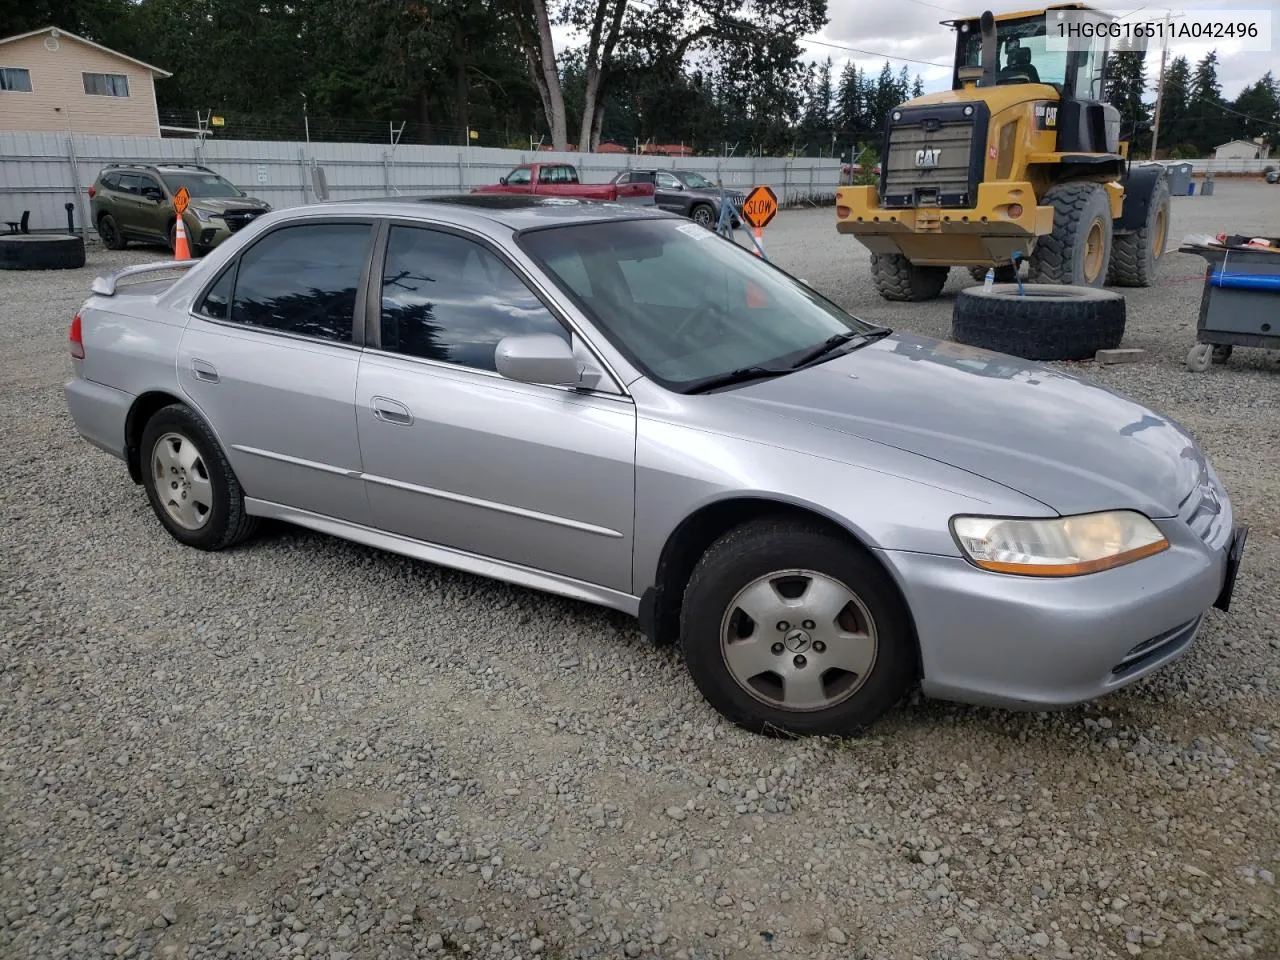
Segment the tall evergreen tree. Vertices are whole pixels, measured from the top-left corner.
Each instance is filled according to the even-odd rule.
[[[1236,136],[1248,139],[1261,137],[1273,145],[1280,144],[1280,83],[1269,70],[1260,80],[1244,89],[1232,106],[1236,113],[1232,118],[1234,123]]]
[[[1191,72],[1189,63],[1185,57],[1179,56],[1174,59],[1166,69],[1161,102],[1159,141],[1156,147],[1162,154],[1168,156],[1181,147],[1188,145],[1188,137],[1190,132],[1188,109],[1191,92]]]
[[[1130,141],[1130,150],[1134,151],[1150,144],[1150,136],[1141,127],[1150,121],[1150,113],[1144,101],[1146,83],[1145,50],[1123,51],[1112,54],[1109,65],[1110,79],[1108,95],[1111,103],[1121,114],[1121,138]]]
[[[1188,107],[1190,128],[1188,138],[1203,156],[1227,139],[1227,135],[1233,125],[1228,115],[1222,108],[1222,89],[1217,76],[1218,58],[1216,51],[1211,51],[1197,65],[1191,81],[1190,101]]]
[[[921,78],[918,73],[915,77],[912,88],[911,93],[912,98],[917,98],[924,95],[924,86]]]

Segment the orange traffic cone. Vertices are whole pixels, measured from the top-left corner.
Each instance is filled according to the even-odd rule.
[[[191,257],[187,236],[183,219],[180,217],[176,220],[175,227],[174,261],[189,260]]]
[[[763,229],[754,226],[752,229],[754,239],[753,252],[757,257],[763,257]]]

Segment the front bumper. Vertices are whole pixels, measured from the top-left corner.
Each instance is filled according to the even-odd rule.
[[[895,574],[913,613],[921,650],[924,694],[938,698],[1015,709],[1046,709],[1084,702],[1120,689],[1172,661],[1189,649],[1209,608],[1229,600],[1244,531],[1233,528],[1229,503],[1224,499],[1214,534],[1205,542],[1179,519],[1156,520],[1172,546],[1160,554],[1108,571],[1074,578],[1054,579],[998,575],[978,569],[961,558],[888,551],[883,556]],[[1228,561],[1235,547],[1236,563]]]

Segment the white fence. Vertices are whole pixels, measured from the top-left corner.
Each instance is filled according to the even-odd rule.
[[[1225,173],[1246,174],[1256,174],[1261,175],[1267,168],[1280,166],[1280,159],[1193,159],[1182,161],[1164,161],[1168,163],[1191,163],[1195,175],[1202,175],[1208,173],[1221,174]]]
[[[841,164],[832,158],[678,158],[625,155],[528,152],[499,149],[438,146],[358,144],[207,140],[201,147],[196,140],[70,135],[54,133],[0,133],[0,219],[17,221],[23,210],[31,210],[31,230],[66,229],[66,203],[74,203],[76,228],[89,221],[87,190],[107,162],[202,162],[247,191],[279,208],[317,202],[314,167],[321,168],[329,199],[453,193],[494,182],[518,163],[563,161],[577,165],[584,183],[606,182],[622,168],[678,168],[696,171],[711,179],[739,189],[762,183],[772,187],[783,205],[832,199],[840,181]]]

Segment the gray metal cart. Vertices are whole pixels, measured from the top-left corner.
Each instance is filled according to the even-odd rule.
[[[1182,245],[1179,251],[1201,256],[1208,262],[1197,326],[1196,344],[1187,355],[1186,367],[1193,372],[1203,372],[1213,363],[1224,363],[1230,356],[1234,346],[1280,350],[1280,240],[1275,240],[1274,252],[1242,246],[1248,237],[1228,237],[1225,246]]]

